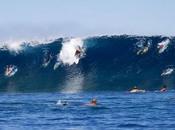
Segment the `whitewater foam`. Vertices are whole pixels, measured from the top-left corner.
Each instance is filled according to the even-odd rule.
[[[1,43],[0,46],[0,50],[7,50],[11,52],[18,53],[20,53],[24,48],[25,50],[25,46],[32,46],[32,47],[42,44],[48,44],[53,42],[57,39],[38,39],[34,40],[9,40]]]
[[[74,38],[72,39],[71,39],[67,41],[62,43],[62,45],[63,45],[61,50],[58,56],[57,57],[57,62],[54,67],[55,70],[60,64],[60,62],[65,65],[69,65],[69,66],[74,64],[78,64],[80,59],[82,58],[82,55],[79,57],[76,56],[75,53],[78,47],[83,48],[83,40],[80,38]],[[83,52],[85,51],[84,49]]]

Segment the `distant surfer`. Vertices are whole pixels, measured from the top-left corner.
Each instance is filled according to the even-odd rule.
[[[169,68],[165,70],[164,70],[162,74],[160,75],[162,76],[169,75],[173,73],[174,69],[175,68]]]
[[[78,58],[80,58],[82,54],[82,48],[79,46],[78,46],[75,52],[75,56]]]
[[[159,49],[163,49],[164,45],[162,44],[158,46]]]
[[[130,91],[130,93],[134,93],[145,92],[145,90],[141,89],[140,89],[136,86],[134,86]]]
[[[47,67],[51,61],[52,57],[50,53],[49,55],[49,52],[45,52],[45,53],[43,61],[43,65],[42,63],[43,67]]]
[[[97,99],[94,98],[90,101],[91,102],[85,105],[89,106],[97,106]]]
[[[170,42],[170,40],[168,39],[159,43],[158,44],[157,49],[158,47],[159,51],[158,49],[159,53],[162,53],[167,49]]]
[[[5,75],[7,76],[10,72],[10,65],[8,65],[6,66]]]
[[[149,49],[149,47],[145,46],[147,47],[145,47],[141,49],[137,52],[137,55],[141,55],[146,53]]]
[[[160,92],[166,92],[167,90],[167,86],[165,85],[164,84],[160,90]]]
[[[6,68],[5,72],[5,76],[10,77],[14,75],[18,70],[16,66],[12,65],[7,65]]]
[[[138,48],[137,55],[142,55],[148,52],[151,45],[151,44],[148,40],[148,43],[143,44],[145,43],[143,43],[139,45],[137,45]]]
[[[68,105],[68,102],[64,100],[58,100],[56,104],[61,106],[65,106]]]

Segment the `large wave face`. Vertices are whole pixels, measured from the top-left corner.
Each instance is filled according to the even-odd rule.
[[[110,90],[125,91],[136,85],[144,89],[151,90],[159,89],[161,85],[167,85],[169,89],[173,89],[175,81],[174,75],[175,63],[175,41],[174,37],[152,36],[153,37],[141,36],[132,36],[123,35],[119,36],[106,36],[85,38],[83,39],[79,38],[65,39],[61,38],[46,44],[32,44],[29,42],[25,42],[21,44],[6,44],[1,47],[0,54],[0,91],[53,91],[72,92],[102,90]],[[13,76],[9,77],[4,75],[5,71],[7,65],[14,65],[19,69]],[[82,53],[78,58],[75,54],[78,45],[83,51]]]

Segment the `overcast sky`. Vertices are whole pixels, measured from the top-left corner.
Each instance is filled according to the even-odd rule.
[[[175,35],[175,0],[0,0],[0,40],[4,39],[15,38],[33,38],[55,36],[61,37],[62,36],[88,36],[97,35],[126,34],[149,35]]]

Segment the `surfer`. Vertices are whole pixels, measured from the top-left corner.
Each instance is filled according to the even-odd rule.
[[[145,92],[145,90],[140,89],[136,86],[134,86],[130,91],[130,93],[136,93],[141,92]]]
[[[43,60],[43,67],[47,67],[51,61],[52,57],[52,56],[53,55],[49,54],[46,53]]]
[[[164,45],[162,44],[158,46],[159,49],[163,49]]]
[[[162,74],[160,75],[163,76],[168,75],[172,74],[172,73],[174,70],[174,68],[169,68],[165,70],[164,70]]]
[[[75,56],[79,58],[80,58],[82,52],[82,48],[79,46],[78,46],[75,52]]]
[[[137,47],[138,48],[137,55],[142,55],[147,53],[148,52],[151,45],[151,42],[147,41],[149,42],[147,43],[138,44]]]
[[[16,66],[12,65],[7,65],[6,68],[5,72],[5,76],[6,76],[10,77],[14,75],[17,71],[18,70]]]
[[[68,105],[68,102],[64,100],[57,100],[59,101],[55,104],[59,105],[64,106]]]
[[[88,106],[96,106],[97,104],[97,99],[93,98],[90,102],[91,103],[85,104]]]
[[[91,100],[90,104],[96,106],[97,104],[97,100],[95,98]]]
[[[167,91],[167,86],[165,85],[164,84],[160,90],[160,92],[163,92]]]
[[[164,41],[163,40],[160,44],[159,42],[157,47],[159,50],[158,49],[159,53],[162,53],[167,49],[170,42],[170,40],[168,39]]]
[[[7,76],[10,72],[10,65],[8,65],[6,66],[5,75]]]
[[[146,53],[149,49],[149,47],[145,46],[147,47],[145,47],[141,49],[137,52],[137,55],[140,55],[141,53],[141,55]]]

